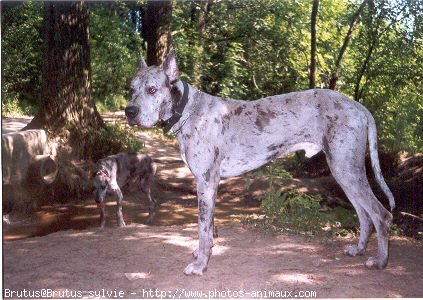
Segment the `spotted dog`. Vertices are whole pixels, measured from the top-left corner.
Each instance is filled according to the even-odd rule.
[[[133,180],[138,184],[140,189],[145,195],[149,201],[150,205],[147,223],[152,223],[157,202],[151,197],[151,188],[157,167],[153,160],[149,156],[138,153],[119,153],[99,160],[96,165],[92,180],[95,188],[95,200],[100,211],[100,226],[104,228],[105,222],[105,206],[104,199],[108,191],[114,193],[118,196],[117,205],[117,222],[119,226],[126,226],[122,214],[122,205],[123,195],[120,189]]]
[[[147,66],[143,59],[139,71],[132,82],[133,96],[125,111],[128,124],[150,128],[160,120],[167,122],[165,129],[173,131],[178,139],[181,155],[196,179],[199,212],[198,219],[199,246],[195,260],[184,269],[185,274],[202,275],[207,267],[213,243],[213,220],[218,183],[221,178],[237,176],[260,167],[277,157],[295,151],[303,149],[309,158],[320,151],[324,152],[332,174],[344,191],[356,210],[360,221],[360,237],[357,245],[350,246],[345,249],[345,254],[353,256],[363,255],[373,226],[377,233],[378,249],[376,257],[369,257],[365,265],[370,268],[384,268],[388,260],[388,234],[392,220],[392,215],[378,200],[370,188],[365,169],[365,155],[368,142],[372,166],[377,182],[388,198],[392,210],[395,206],[394,197],[383,179],[378,158],[376,126],[373,117],[364,106],[333,90],[315,89],[273,96],[254,101],[247,101],[224,99],[207,94],[180,80],[178,68],[174,52],[170,51],[162,66]]]

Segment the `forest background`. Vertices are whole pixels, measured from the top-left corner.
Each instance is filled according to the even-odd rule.
[[[165,12],[170,26],[163,27],[170,39],[166,42],[176,50],[182,78],[206,92],[217,96],[252,100],[262,97],[306,89],[311,87],[335,89],[363,104],[372,112],[378,125],[380,144],[388,151],[423,152],[422,98],[423,50],[422,28],[423,4],[417,0],[337,0],[305,1],[270,0],[248,1],[232,0],[228,1],[172,1]],[[147,2],[89,2],[89,41],[92,76],[92,96],[99,111],[122,110],[130,96],[129,84],[138,68],[140,56],[148,57],[145,27],[145,9]],[[2,88],[2,114],[17,112],[33,115],[42,102],[43,41],[41,31],[44,10],[42,2],[9,2],[2,5]]]

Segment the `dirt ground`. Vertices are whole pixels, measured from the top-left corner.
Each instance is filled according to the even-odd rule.
[[[124,191],[124,215],[127,227],[118,228],[114,217],[115,205],[112,197],[108,197],[106,229],[98,229],[98,213],[92,197],[81,202],[70,202],[66,205],[45,206],[36,211],[31,222],[3,225],[3,279],[4,297],[17,298],[25,290],[40,293],[31,295],[40,298],[54,297],[99,298],[269,298],[295,297],[300,298],[316,297],[320,298],[369,297],[423,297],[423,244],[412,239],[394,237],[390,239],[390,262],[384,271],[364,269],[365,256],[350,258],[342,254],[344,248],[356,240],[341,239],[331,240],[318,237],[306,238],[300,235],[275,233],[243,225],[240,221],[243,215],[261,214],[254,197],[261,191],[256,188],[248,192],[245,188],[245,177],[223,180],[220,185],[216,216],[219,236],[216,240],[208,270],[203,277],[187,277],[182,272],[185,266],[193,260],[191,253],[197,246],[196,222],[197,218],[197,206],[194,182],[192,176],[181,160],[177,150],[174,146],[152,134],[140,132],[139,137],[144,141],[146,152],[160,162],[154,194],[162,203],[153,225],[146,225],[147,207],[145,201],[133,187]],[[286,182],[288,186],[295,186],[305,191],[323,191],[334,184],[330,177],[319,181],[294,179]],[[20,122],[26,123],[29,119],[2,119],[3,130],[17,130]],[[376,255],[376,240],[372,237],[366,255]]]

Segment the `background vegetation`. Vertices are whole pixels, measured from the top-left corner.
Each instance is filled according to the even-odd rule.
[[[173,3],[171,30],[172,43],[177,52],[183,78],[199,87],[206,92],[225,97],[251,99],[308,88],[310,60],[310,18],[312,3],[308,1],[294,1],[270,0],[248,1],[232,0],[228,1],[177,1]],[[349,42],[340,64],[340,72],[337,87],[339,91],[364,104],[376,118],[382,144],[390,150],[422,151],[422,77],[423,71],[422,16],[423,6],[420,1],[412,0],[387,1],[383,0],[368,1],[359,15],[355,15],[362,2],[357,0],[324,0],[319,3],[316,25],[317,29],[316,44],[317,52],[316,87],[328,87],[331,74],[334,70],[342,46],[351,24],[354,24]],[[89,5],[90,13],[90,44],[93,97],[99,110],[117,110],[122,108],[129,97],[128,86],[138,66],[140,54],[145,52],[146,46],[141,36],[141,25],[143,2],[106,2]],[[42,21],[42,2],[25,2],[2,5],[2,112],[17,111],[24,113],[33,113],[40,101],[42,53],[40,28]]]

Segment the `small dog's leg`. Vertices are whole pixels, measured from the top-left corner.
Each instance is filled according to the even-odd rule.
[[[105,211],[104,202],[102,202],[100,203],[104,205],[99,209],[101,209],[100,212],[100,227],[103,228],[105,227],[105,220],[106,222],[105,215]]]
[[[105,209],[105,204],[104,200],[107,190],[108,189],[97,189],[96,194],[96,200],[97,208],[101,209],[100,210],[100,217],[99,219],[100,227],[103,228],[105,227],[106,218]]]
[[[152,198],[151,194],[151,190],[150,186],[151,180],[147,180],[149,181],[144,181],[146,182],[141,181],[141,190],[145,195],[149,202],[150,207],[149,208],[149,213],[146,221],[148,225],[149,224],[152,224],[156,211],[157,204],[156,200]]]
[[[122,205],[123,195],[119,187],[118,186],[115,190],[116,194],[118,195],[117,206],[117,214],[116,212],[117,219],[117,223],[119,227],[123,227],[126,226],[125,222],[124,222],[122,210]]]

